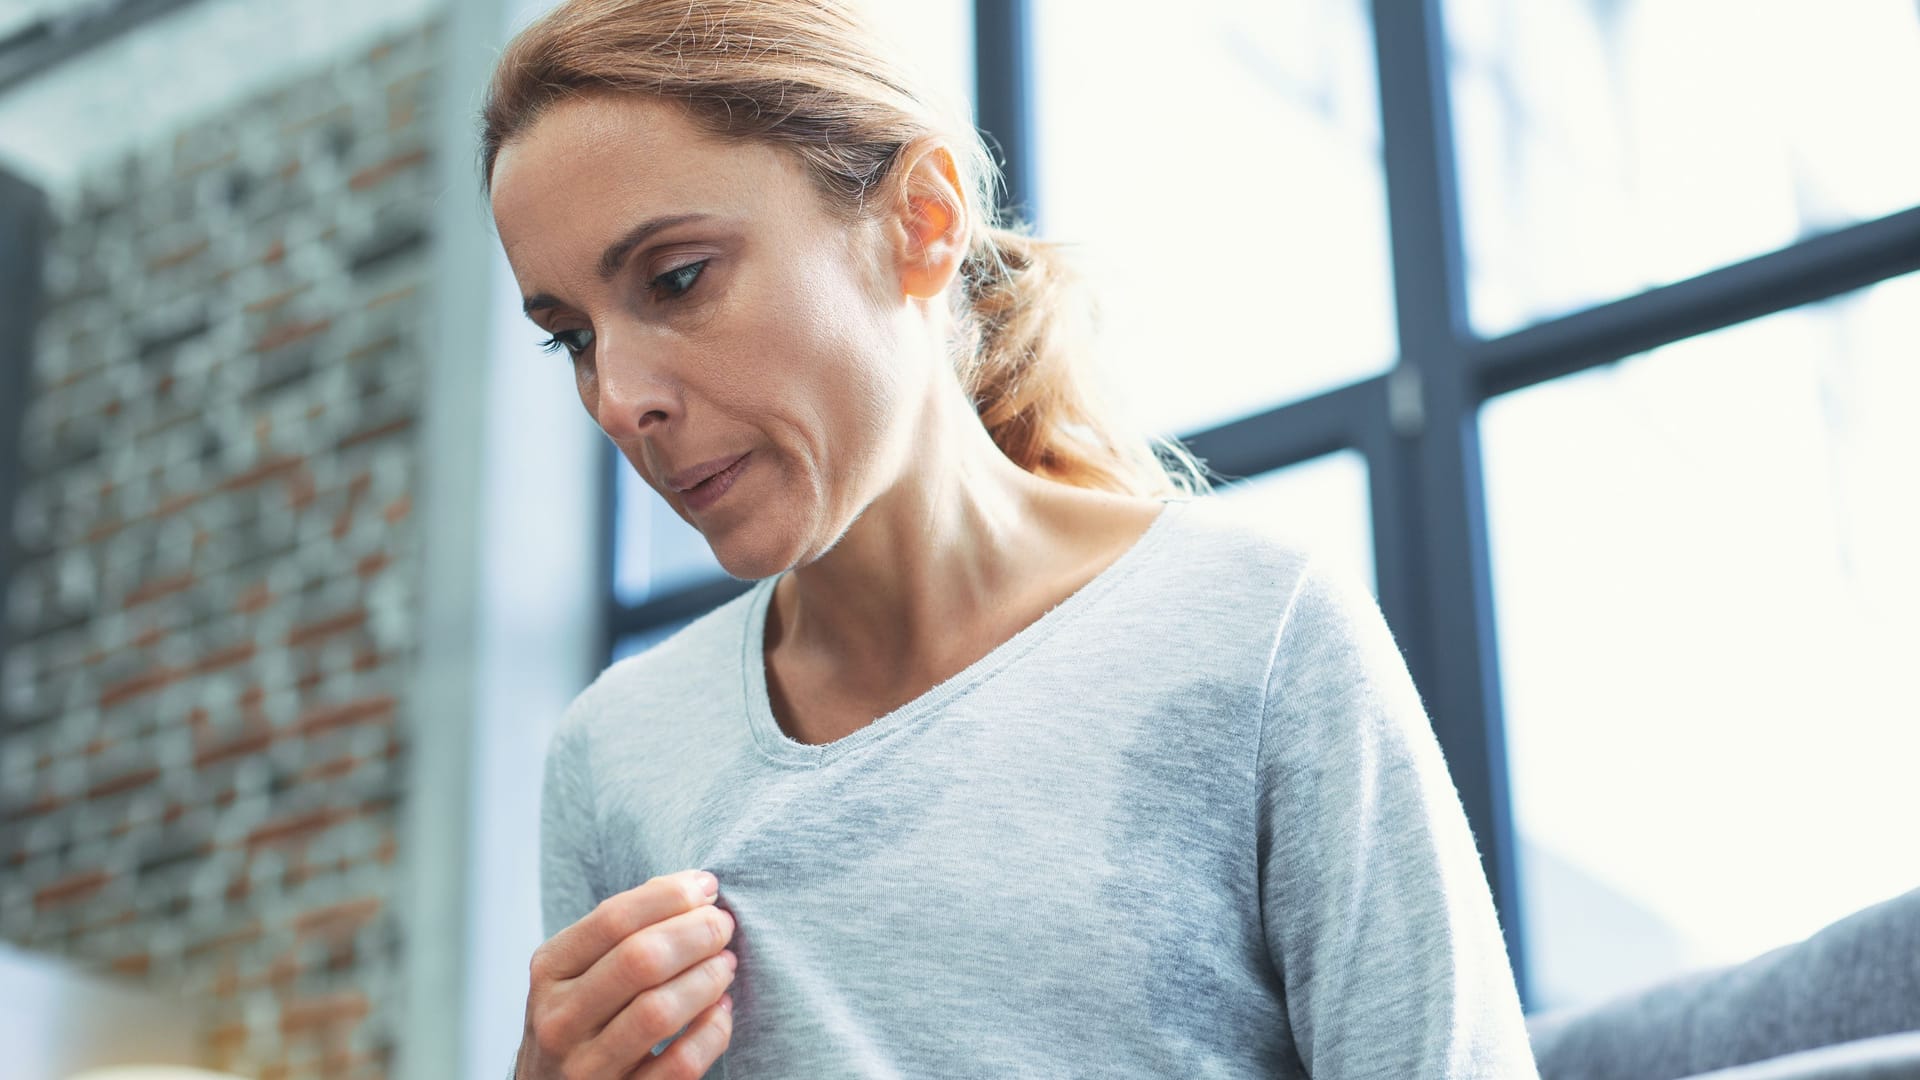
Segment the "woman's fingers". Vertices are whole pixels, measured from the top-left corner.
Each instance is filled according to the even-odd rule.
[[[532,962],[527,1025],[519,1066],[528,1080],[567,1076],[622,1077],[647,1059],[651,1047],[680,1030],[697,1011],[718,999],[732,976],[729,966],[708,995],[701,997],[699,965],[713,960],[733,937],[734,919],[700,888],[701,874],[691,873],[655,879],[609,899],[537,949]],[[630,1020],[608,1032],[609,1025],[640,1002],[646,1002]]]
[[[703,872],[692,871],[659,877],[603,900],[593,911],[557,934],[538,949],[533,956],[533,973],[535,980],[557,981],[576,977],[595,965],[604,955],[635,932],[673,916],[710,905],[716,900],[701,888]]]
[[[614,946],[589,970],[566,985],[568,1010],[586,1035],[594,1035],[646,991],[657,988],[719,954],[731,941],[735,925],[731,914],[717,907],[704,907],[676,915],[636,932]],[[689,1013],[652,1039],[656,1043],[686,1023]]]
[[[638,1062],[641,1068],[630,1075],[648,1077],[699,1077],[718,1057],[730,1040],[731,1020],[719,1006],[735,976],[737,964],[731,951],[723,951],[660,985],[639,993],[584,1049],[582,1063],[588,1067],[586,1075],[622,1075],[621,1070]],[[685,1032],[659,1057],[649,1057],[652,1047],[686,1028]]]
[[[631,1074],[630,1080],[691,1080],[704,1076],[730,1044],[733,1029],[732,998],[727,994],[699,1014],[685,1033],[660,1055],[649,1060]]]

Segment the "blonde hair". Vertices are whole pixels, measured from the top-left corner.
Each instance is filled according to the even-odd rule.
[[[865,213],[874,192],[900,181],[894,174],[907,148],[934,136],[946,139],[973,215],[970,249],[962,263],[954,307],[956,375],[995,444],[1014,462],[1034,474],[1081,487],[1148,496],[1208,491],[1206,471],[1179,443],[1129,431],[1097,397],[1082,366],[1090,357],[1080,334],[1091,307],[1057,247],[1000,218],[994,194],[998,173],[977,131],[938,112],[841,0],[568,0],[516,35],[496,65],[482,112],[481,172],[489,188],[498,151],[558,101],[591,89],[641,94],[684,103],[694,123],[717,135],[764,140],[796,154],[834,212],[853,219]]]

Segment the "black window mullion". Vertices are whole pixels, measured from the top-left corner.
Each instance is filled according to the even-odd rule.
[[[1669,285],[1587,309],[1470,346],[1468,359],[1482,400],[1775,312],[1830,298],[1903,273],[1920,270],[1920,206],[1808,239],[1799,243]]]
[[[1394,372],[1411,404],[1392,425],[1391,447],[1372,471],[1376,505],[1399,520],[1376,524],[1381,563],[1381,599],[1423,697],[1482,857],[1523,1004],[1529,997],[1492,609],[1491,576],[1466,313],[1466,284],[1440,0],[1372,0],[1382,137],[1401,370]]]
[[[1001,207],[1012,217],[1038,225],[1039,207],[1034,183],[1032,66],[1031,61],[1031,12],[1028,0],[974,0],[976,123],[1000,157],[1005,189]]]

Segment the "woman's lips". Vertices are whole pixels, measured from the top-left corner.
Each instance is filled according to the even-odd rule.
[[[725,469],[681,493],[683,501],[692,512],[706,511],[727,493],[744,469],[751,454],[745,454]]]

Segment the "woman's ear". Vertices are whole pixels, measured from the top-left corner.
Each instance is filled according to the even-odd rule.
[[[910,145],[901,168],[899,215],[898,271],[904,293],[929,299],[944,290],[957,274],[966,253],[970,230],[965,196],[951,149],[936,139]]]

